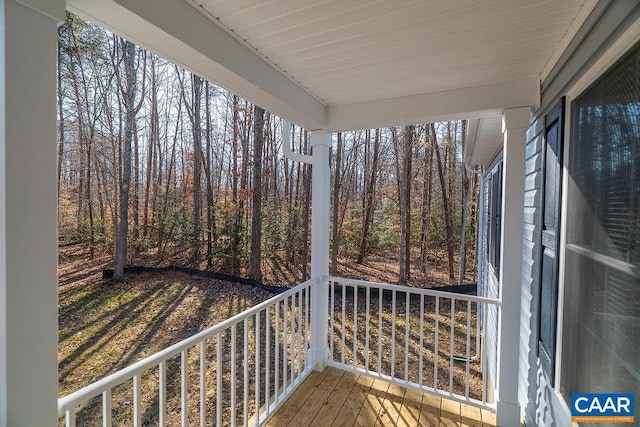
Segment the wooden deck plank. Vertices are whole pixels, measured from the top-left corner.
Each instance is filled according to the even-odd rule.
[[[326,403],[328,398],[339,383],[345,371],[334,368],[328,368],[328,372],[323,381],[308,398],[305,403],[298,411],[289,423],[295,426],[302,426],[309,425],[311,422]]]
[[[284,403],[282,407],[268,420],[266,426],[320,426],[324,427],[381,426],[452,426],[495,427],[495,414],[489,411],[448,399],[387,383],[386,381],[335,368],[328,368],[322,373],[313,372]]]
[[[482,427],[482,417],[480,408],[473,406],[465,404],[461,404],[461,418],[462,426],[467,427]]]
[[[395,384],[391,384],[386,392],[385,397],[382,403],[382,407],[380,410],[376,424],[375,426],[396,425],[400,416],[401,409],[403,402],[406,389]]]
[[[360,375],[357,379],[348,396],[344,404],[338,413],[331,427],[344,427],[353,426],[357,419],[358,415],[368,396],[370,388],[374,381],[372,378],[366,376]]]
[[[438,426],[440,423],[440,408],[443,400],[439,397],[431,394],[423,393],[422,398],[422,404],[420,416],[421,421],[420,425],[433,426]]]
[[[482,408],[481,413],[482,419],[482,423],[483,427],[493,427],[497,425],[496,422],[496,417],[495,413],[492,412]]]
[[[273,427],[287,425],[293,418],[304,404],[305,401],[312,395],[316,388],[320,386],[329,371],[327,368],[322,373],[314,371],[310,373],[303,383],[298,388],[270,418],[266,424],[266,426]]]
[[[312,421],[312,425],[326,427],[331,426],[344,405],[354,386],[355,385],[359,375],[351,372],[345,372],[335,389],[326,399],[323,406]]]
[[[461,404],[458,402],[449,399],[443,398],[440,413],[440,426],[461,426]]]
[[[422,406],[422,393],[412,389],[408,389],[405,394],[402,404],[399,417],[397,422],[397,426],[410,427],[426,424],[421,423],[421,417],[420,417]]]
[[[356,420],[355,425],[359,426],[368,427],[374,426],[377,421],[380,411],[383,407],[385,396],[390,384],[377,378],[373,383],[365,400]]]

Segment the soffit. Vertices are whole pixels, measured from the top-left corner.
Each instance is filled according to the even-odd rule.
[[[584,5],[584,0],[454,0],[427,1],[423,0],[232,0],[185,0],[230,34],[327,106],[353,104],[497,83],[539,76],[558,48]]]

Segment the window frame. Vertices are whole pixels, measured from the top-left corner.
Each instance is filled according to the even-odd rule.
[[[487,263],[492,269],[494,276],[499,279],[499,273],[501,258],[502,213],[502,201],[503,197],[502,190],[502,178],[503,162],[502,153],[500,153],[496,161],[494,161],[485,176],[487,183],[487,200],[486,235],[486,256]]]
[[[611,70],[613,66],[640,42],[640,19],[627,29],[607,50],[566,92],[565,97],[564,120],[564,139],[565,143],[562,149],[562,176],[560,202],[560,233],[558,258],[558,282],[556,332],[555,375],[551,386],[561,402],[565,403],[567,410],[569,406],[559,389],[563,379],[562,359],[563,355],[563,333],[565,310],[565,293],[567,230],[567,221],[569,174],[569,163],[571,152],[571,141],[573,124],[572,119],[574,101],[587,91],[594,83]]]

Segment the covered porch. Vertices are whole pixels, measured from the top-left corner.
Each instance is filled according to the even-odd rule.
[[[280,0],[268,5],[174,0],[8,0],[3,3],[3,138],[0,221],[2,226],[0,307],[5,321],[0,331],[0,423],[19,426],[50,425],[58,415],[71,427],[89,411],[106,426],[119,422],[141,426],[147,414],[153,412],[159,425],[254,425],[325,421],[328,425],[381,424],[450,423],[454,425],[519,425],[518,373],[526,132],[532,111],[539,105],[540,81],[547,75],[595,4],[589,1],[513,3],[509,1],[462,3],[412,1],[343,4],[329,1],[299,5],[294,0]],[[55,30],[67,8],[311,131],[312,153],[288,153],[290,158],[312,164],[311,280],[68,396],[56,400],[56,267],[55,128]],[[474,296],[353,280],[329,276],[329,158],[332,142],[331,132],[459,119],[470,120],[464,157],[468,165],[484,165],[498,150],[504,150],[501,262],[495,292]],[[123,403],[113,396],[126,389]]]

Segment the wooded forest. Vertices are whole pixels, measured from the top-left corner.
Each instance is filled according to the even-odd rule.
[[[151,255],[158,265],[178,256],[184,265],[269,281],[274,269],[287,271],[293,283],[308,279],[310,254],[311,167],[287,159],[282,152],[282,119],[183,69],[100,28],[69,14],[66,23],[59,28],[58,67],[58,175],[60,244],[84,244],[90,259],[104,253],[112,255],[117,279],[127,264],[139,264],[143,255]],[[474,280],[479,176],[466,170],[460,159],[466,122],[445,122],[337,133],[333,134],[331,202],[331,273],[340,271],[340,263],[365,263],[373,257],[385,258],[401,284],[411,282],[411,275],[441,269],[452,284],[459,280],[461,271],[468,271],[467,280]],[[297,152],[310,153],[309,132],[292,124],[292,146]]]

